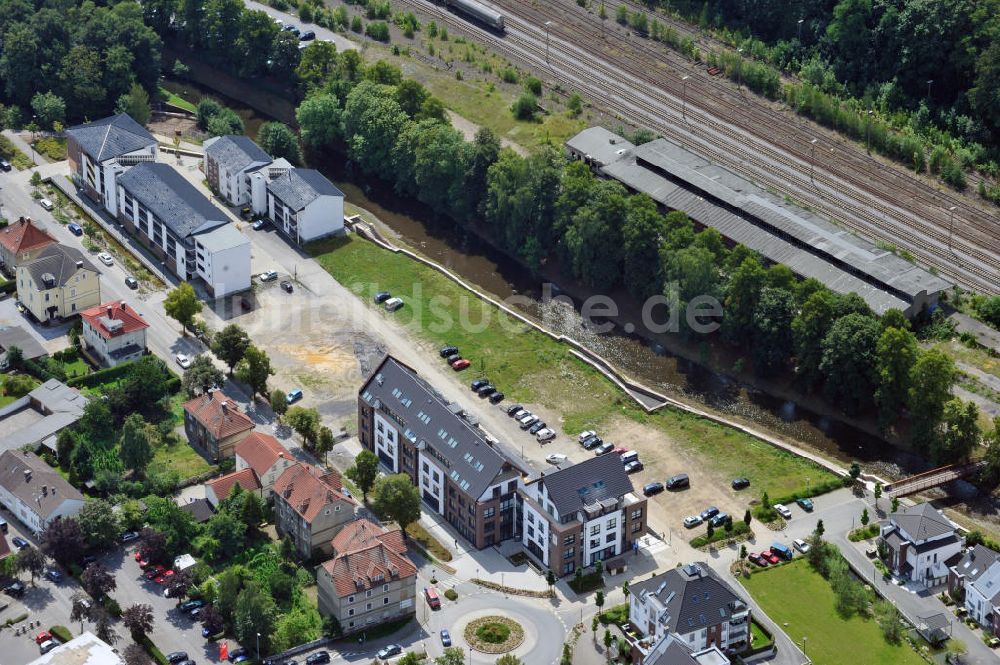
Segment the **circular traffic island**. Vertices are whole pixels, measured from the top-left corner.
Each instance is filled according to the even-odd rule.
[[[474,649],[485,653],[496,654],[506,653],[515,649],[521,645],[524,639],[524,630],[518,622],[502,616],[491,615],[482,617],[472,621],[465,627],[464,636],[467,643]]]

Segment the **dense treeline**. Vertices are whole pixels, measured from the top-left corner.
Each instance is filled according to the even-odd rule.
[[[49,128],[53,124],[99,117],[111,113],[136,83],[147,91],[155,90],[161,67],[161,41],[159,36],[144,23],[142,7],[136,2],[125,0],[109,7],[79,0],[48,0],[41,2],[26,0],[0,0],[0,96],[5,108],[0,124],[11,126],[26,124],[35,116],[40,127]]]
[[[619,183],[596,178],[587,167],[550,148],[525,157],[503,148],[490,129],[481,129],[469,143],[437,113],[427,113],[429,96],[419,83],[403,79],[395,67],[380,62],[366,69],[347,55],[328,52],[324,64],[314,60],[311,46],[302,60],[328,77],[312,77],[308,95],[297,114],[304,142],[313,151],[344,149],[355,168],[369,178],[381,178],[402,194],[412,196],[458,224],[487,234],[497,245],[535,271],[554,260],[587,287],[607,293],[621,286],[637,299],[663,294],[681,311],[696,296],[709,294],[724,304],[722,327],[712,338],[735,349],[749,349],[746,360],[762,376],[792,373],[805,389],[815,389],[849,414],[876,413],[885,431],[898,430],[936,460],[966,457],[979,439],[976,407],[950,397],[957,371],[950,360],[937,350],[921,352],[909,323],[899,310],[877,318],[857,294],[837,295],[813,279],[801,281],[784,265],[766,265],[760,256],[743,246],[727,247],[717,230],[698,230],[684,213],[661,214],[649,196],[629,194]],[[693,335],[681,316],[682,334]]]
[[[647,0],[648,5],[678,12],[706,27],[716,27],[727,41],[740,46],[753,61],[740,65],[752,87],[757,77],[765,83],[777,83],[758,62],[765,62],[796,74],[812,87],[799,92],[789,103],[812,106],[808,114],[831,126],[854,123],[840,128],[862,141],[874,128],[879,134],[872,139],[876,148],[907,163],[912,159],[914,145],[882,146],[886,127],[921,136],[939,149],[958,166],[975,166],[997,177],[1000,136],[1000,0],[826,0],[822,2],[759,0],[750,3],[732,0]],[[948,182],[960,187],[965,185],[953,168],[941,174]],[[850,113],[842,114],[828,95],[846,101]],[[877,111],[875,123],[868,121],[867,110]],[[914,168],[922,171],[924,164],[915,163]]]

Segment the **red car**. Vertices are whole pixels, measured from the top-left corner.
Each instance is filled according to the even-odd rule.
[[[135,553],[134,554],[134,560],[138,562],[142,560],[143,559],[143,555],[141,551],[137,549]]]
[[[47,631],[42,631],[35,636],[35,640],[36,644],[41,644],[52,639],[52,635]]]
[[[753,563],[761,567],[765,567],[769,564],[762,554],[752,553],[748,555],[748,559]]]
[[[456,371],[460,371],[465,369],[470,366],[470,362],[468,359],[460,358],[451,364],[452,368]]]
[[[781,560],[781,558],[773,552],[769,551],[761,555],[771,564],[778,564]]]
[[[617,447],[613,449],[612,454],[617,455],[621,455],[625,453],[629,452],[629,449],[624,447]]]
[[[175,574],[173,570],[167,570],[163,571],[162,575],[157,576],[154,580],[154,582],[161,585],[169,581],[169,578]]]
[[[162,565],[158,564],[146,571],[145,576],[147,579],[152,580],[162,575],[167,569]]]

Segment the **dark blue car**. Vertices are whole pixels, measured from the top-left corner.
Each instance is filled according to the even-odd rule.
[[[70,232],[77,236],[82,236],[84,232],[81,226],[75,223],[71,223],[66,226]]]

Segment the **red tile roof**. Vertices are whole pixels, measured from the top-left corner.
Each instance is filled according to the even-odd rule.
[[[312,465],[299,462],[286,469],[278,478],[273,487],[275,497],[288,503],[306,522],[311,523],[324,507],[339,501],[345,501],[351,504],[355,503],[352,499],[341,492],[342,486],[340,476],[335,472],[326,472]]]
[[[11,223],[6,227],[0,230],[0,243],[12,253],[17,254],[21,252],[46,246],[57,241],[34,224],[30,218],[21,217],[18,221]]]
[[[416,576],[417,568],[406,556],[406,548],[399,529],[388,531],[365,519],[359,519],[345,526],[332,541],[338,556],[322,564],[333,581],[336,593],[341,598],[393,581]]]
[[[228,498],[234,486],[238,484],[246,491],[254,491],[259,490],[261,486],[253,469],[248,468],[230,473],[209,481],[205,483],[206,488],[211,488],[216,497],[220,502]]]
[[[261,432],[253,432],[237,444],[235,448],[235,454],[245,461],[256,474],[261,477],[272,468],[279,458],[284,457],[290,460],[294,459],[290,452],[272,436]]]
[[[106,339],[148,328],[149,324],[136,312],[123,301],[112,301],[81,311],[80,315],[96,332]],[[109,321],[121,321],[121,327],[113,331],[108,328]]]
[[[218,440],[227,438],[235,434],[253,429],[254,425],[251,419],[240,411],[236,403],[226,396],[222,391],[216,390],[205,395],[201,395],[185,403],[184,410],[205,427],[211,435]]]

